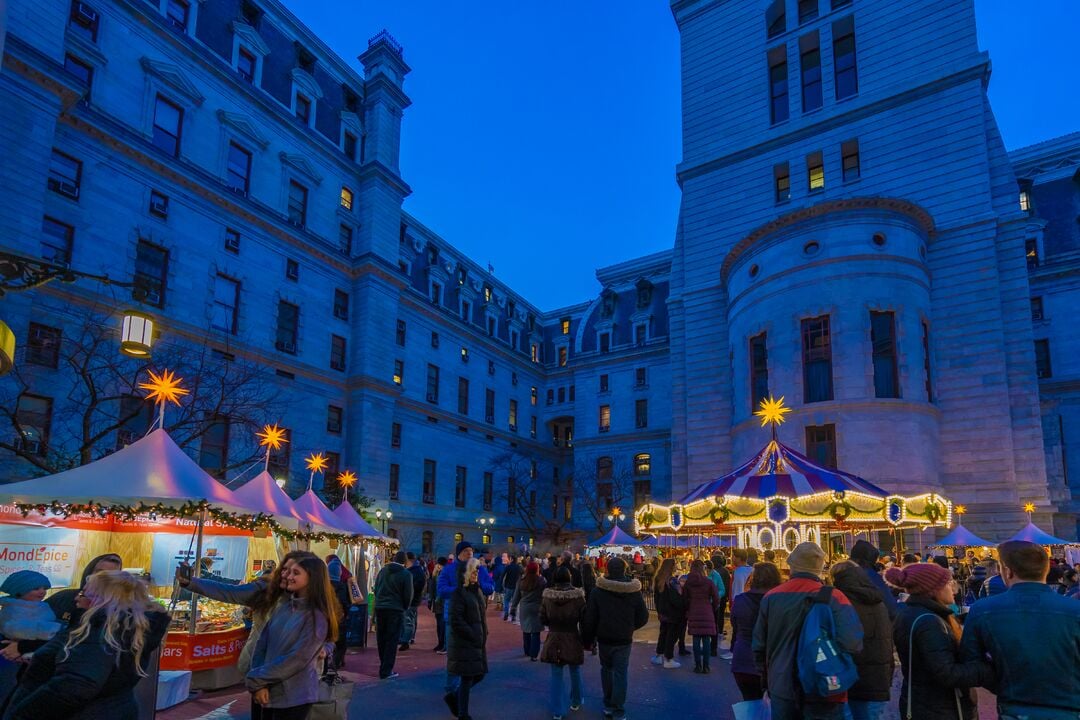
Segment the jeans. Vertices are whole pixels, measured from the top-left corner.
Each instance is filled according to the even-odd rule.
[[[712,636],[704,635],[694,635],[692,640],[693,644],[693,651],[695,666],[709,667],[710,661],[710,653],[712,642]]]
[[[503,590],[503,619],[504,621],[511,617],[511,604],[514,592],[514,590]]]
[[[674,649],[677,638],[676,633],[678,629],[678,624],[662,621],[660,622],[659,633],[656,648],[656,654],[660,655],[669,660],[673,658],[674,654]]]
[[[846,704],[841,702],[835,703],[826,702],[814,703],[805,703],[801,701],[779,698],[770,695],[772,715],[772,720],[844,720],[846,711]]]
[[[601,676],[604,708],[611,711],[616,720],[624,717],[628,678],[628,667],[632,648],[632,644],[620,645],[607,645],[599,643],[599,658],[601,666]]]
[[[397,610],[389,610],[375,609],[376,621],[376,638],[380,661],[379,678],[386,678],[392,673],[396,659],[397,649],[402,632],[402,628],[404,621],[404,612]]]
[[[568,704],[581,706],[583,695],[581,665],[575,665],[561,666],[553,664],[551,666],[549,702],[549,708],[553,716],[565,716],[568,711]],[[564,667],[569,671],[570,685],[568,699],[565,678]]]
[[[436,613],[435,612],[437,637],[437,649],[446,649],[446,624],[445,619],[442,613],[440,612]]]
[[[888,702],[882,701],[863,701],[849,700],[845,710],[845,720],[884,720]]]
[[[686,653],[686,646],[685,639],[687,628],[687,620],[684,618],[678,625],[676,629],[676,638],[680,654]]]
[[[459,676],[459,687],[457,688],[458,704],[458,717],[463,718],[468,717],[469,711],[469,701],[471,688],[482,680],[484,676],[480,675],[478,676]]]
[[[415,639],[417,629],[418,615],[418,606],[413,606],[404,611],[403,623],[400,641],[403,644],[412,643]]]
[[[533,633],[528,633],[522,632],[523,644],[523,649],[525,654],[532,658],[536,658],[540,652],[541,642],[540,638],[541,634],[539,632]]]

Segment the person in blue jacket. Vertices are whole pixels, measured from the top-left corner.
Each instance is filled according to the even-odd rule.
[[[467,563],[474,556],[474,548],[472,544],[463,540],[456,545],[454,557],[439,575],[437,586],[438,597],[443,601],[444,621],[449,623],[452,599],[457,586],[457,563]],[[458,689],[461,681],[460,676],[450,671],[448,666],[446,677],[444,700],[455,717],[457,716]],[[484,596],[489,597],[494,593],[494,580],[484,566],[480,565],[478,569],[478,583]],[[447,651],[452,643],[451,634],[447,632]]]

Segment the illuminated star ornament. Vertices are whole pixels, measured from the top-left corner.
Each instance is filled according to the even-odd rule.
[[[346,470],[339,474],[337,479],[340,486],[347,488],[354,486],[358,479],[356,474],[350,470]]]
[[[163,404],[170,402],[179,405],[181,396],[189,394],[189,391],[178,386],[182,380],[169,370],[163,370],[159,376],[152,369],[149,373],[149,382],[140,383],[138,387],[148,391],[147,398]]]
[[[1028,514],[1029,522],[1031,521],[1031,516],[1036,510],[1035,504],[1030,502],[1024,504],[1023,511]]]
[[[792,410],[784,405],[784,396],[776,400],[771,396],[761,401],[759,410],[755,411],[754,415],[761,418],[761,427],[771,424],[775,427],[785,421],[785,415]]]
[[[961,516],[967,513],[966,506],[962,505],[956,505],[953,510],[954,513]]]
[[[305,459],[306,467],[313,473],[320,473],[324,472],[328,465],[328,459],[321,453],[314,453]]]
[[[276,423],[273,425],[265,425],[261,433],[257,433],[260,445],[272,450],[276,450],[280,449],[282,445],[288,442],[286,437],[287,433],[286,429],[279,427]]]

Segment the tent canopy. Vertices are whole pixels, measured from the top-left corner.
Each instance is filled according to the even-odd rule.
[[[791,448],[773,439],[755,456],[732,472],[701,485],[680,500],[682,505],[713,497],[738,496],[746,498],[763,499],[779,496],[791,498],[805,496],[828,491],[849,491],[882,498],[888,497],[888,493],[860,477],[838,470],[823,467]]]
[[[1047,546],[1071,544],[1073,541],[1057,538],[1045,532],[1036,526],[1033,522],[1029,522],[1024,528],[1008,539],[1010,541],[1025,541]]]
[[[294,501],[294,507],[303,519],[304,524],[309,525],[314,529],[335,533],[349,535],[354,534],[346,527],[346,523],[334,515],[324,503],[317,496],[312,489],[308,489],[303,495]]]
[[[988,546],[994,546],[996,543],[984,539],[976,535],[959,523],[957,527],[940,540],[934,543],[935,546],[948,547],[965,547]]]
[[[332,511],[332,515],[345,527],[353,534],[365,537],[370,537],[384,539],[386,538],[359,515],[359,513],[347,502],[343,502]]]
[[[306,518],[297,511],[291,499],[268,472],[265,470],[232,492],[234,497],[248,507],[273,516],[274,521],[291,530],[297,530],[302,522],[307,522]]]
[[[208,474],[172,440],[165,430],[157,429],[130,445],[91,463],[52,475],[5,485],[0,490],[0,496],[28,504],[58,501],[70,503],[99,503],[106,506],[113,505],[134,506],[140,503],[178,508],[192,502],[205,501],[216,508],[233,512],[258,512],[257,508],[247,508],[231,491]]]
[[[608,546],[638,546],[642,544],[639,540],[628,534],[616,525],[611,530],[589,544],[589,547]]]

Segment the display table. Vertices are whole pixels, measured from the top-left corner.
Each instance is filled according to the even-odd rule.
[[[157,689],[156,710],[160,711],[178,704],[187,700],[190,694],[191,688],[192,672],[184,670],[163,670],[159,672]]]
[[[236,684],[242,679],[236,665],[249,633],[247,629],[242,626],[216,632],[205,632],[192,635],[184,631],[169,632],[166,636],[160,661],[162,671],[189,671],[193,674],[189,684],[196,689],[215,689]]]

